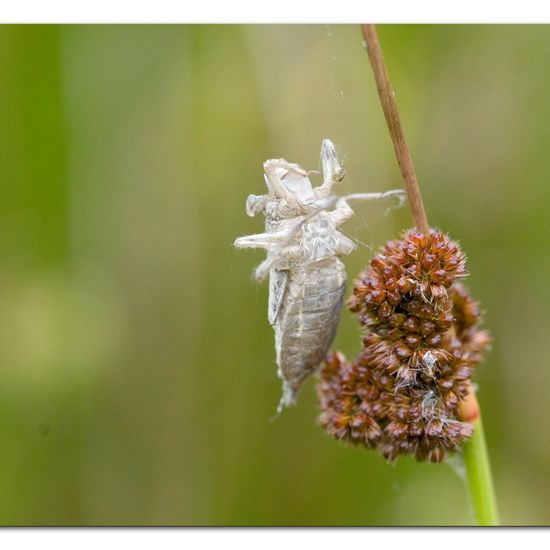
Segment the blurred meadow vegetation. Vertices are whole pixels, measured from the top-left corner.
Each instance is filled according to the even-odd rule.
[[[0,525],[414,525],[471,524],[473,519],[461,477],[448,465],[419,464],[407,458],[388,466],[378,453],[338,444],[316,426],[317,409],[314,380],[307,384],[298,405],[271,422],[279,397],[272,331],[267,321],[267,286],[252,283],[251,271],[264,255],[261,251],[235,251],[231,245],[236,236],[262,231],[263,219],[248,219],[243,208],[248,193],[263,193],[262,163],[267,158],[284,157],[314,170],[322,138],[332,138],[343,157],[348,175],[336,192],[382,191],[402,185],[358,26],[304,25],[240,26],[51,26],[0,26],[0,238],[2,311],[0,317]],[[504,525],[550,524],[550,346],[549,329],[550,155],[550,26],[391,25],[378,28],[431,223],[460,240],[468,255],[468,288],[482,304],[494,341],[493,350],[476,374]],[[386,213],[386,203],[356,204],[356,217],[343,228],[362,244],[345,260],[351,281],[381,244],[412,224],[407,208]],[[357,322],[344,310],[335,346],[351,357],[361,348]]]

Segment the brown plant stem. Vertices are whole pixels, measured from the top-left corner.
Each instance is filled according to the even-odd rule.
[[[414,222],[418,230],[423,233],[429,233],[429,226],[424,206],[422,200],[414,167],[401,123],[394,92],[392,88],[375,27],[371,24],[362,24],[362,30],[368,55],[374,74],[376,85],[389,131],[404,183]]]

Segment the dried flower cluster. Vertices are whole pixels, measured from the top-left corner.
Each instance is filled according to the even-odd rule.
[[[466,276],[465,257],[458,245],[441,232],[432,230],[428,235],[407,231],[401,239],[389,242],[355,283],[353,295],[348,304],[365,330],[362,352],[351,362],[339,353],[329,355],[321,369],[319,388],[321,411],[320,422],[326,430],[337,438],[370,448],[378,447],[389,461],[405,454],[411,454],[420,460],[442,461],[447,452],[456,450],[472,432],[470,424],[458,421],[458,403],[466,397],[471,375],[489,341],[488,333],[479,329],[480,308],[456,279]]]

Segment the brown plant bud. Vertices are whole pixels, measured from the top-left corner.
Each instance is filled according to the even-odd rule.
[[[330,353],[320,370],[319,392],[321,412],[319,420],[322,426],[336,438],[369,448],[377,447],[390,462],[405,454],[412,454],[419,460],[442,461],[449,452],[456,451],[472,431],[471,426],[458,420],[459,402],[466,397],[472,373],[489,343],[489,334],[479,329],[480,307],[456,280],[466,275],[465,257],[458,245],[441,232],[432,230],[428,235],[409,230],[399,239],[388,242],[356,282],[348,306],[356,315],[364,330],[363,349],[354,361],[347,361],[342,354]]]

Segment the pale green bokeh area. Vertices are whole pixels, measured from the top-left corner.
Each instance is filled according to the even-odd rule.
[[[275,374],[273,335],[266,318],[268,288],[252,283],[251,272],[264,253],[232,249],[235,236],[262,231],[262,220],[246,217],[243,204],[248,193],[263,193],[262,161],[279,156],[316,169],[321,138],[331,137],[344,157],[348,175],[339,192],[380,191],[401,184],[358,26],[0,26],[0,239],[2,312],[0,316],[0,524],[357,525],[435,525],[473,522],[463,482],[448,465],[419,464],[407,459],[391,467],[376,452],[350,448],[329,438],[316,424],[317,407],[313,380],[307,385],[298,405],[271,423],[281,388]],[[482,303],[495,345],[477,377],[503,524],[550,524],[550,346],[549,329],[550,207],[550,26],[383,26],[379,30],[431,222],[461,241],[469,257],[469,289]],[[411,224],[407,209],[386,213],[386,204],[361,204],[345,230],[365,244],[346,260],[351,279],[371,259],[372,249]],[[335,346],[352,356],[360,347],[356,321],[344,310]]]

